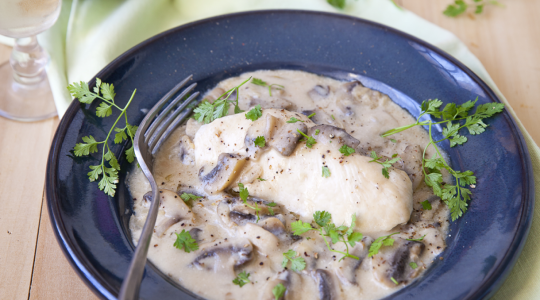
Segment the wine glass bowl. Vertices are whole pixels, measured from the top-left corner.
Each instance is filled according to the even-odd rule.
[[[14,38],[15,43],[8,63],[0,65],[0,116],[19,121],[36,121],[46,119],[57,115],[45,70],[45,68],[49,61],[49,57],[45,50],[39,45],[36,35],[50,28],[57,21],[61,8],[61,0],[1,0],[0,5],[0,34]]]

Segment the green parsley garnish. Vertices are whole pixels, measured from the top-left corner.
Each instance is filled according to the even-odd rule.
[[[317,129],[316,128],[315,135],[317,135],[321,132],[319,131],[321,130]]]
[[[236,278],[232,281],[233,283],[234,284],[240,286],[238,287],[242,287],[246,284],[250,282],[251,281],[247,278],[250,276],[250,273],[246,273],[244,270],[243,272],[239,273]]]
[[[181,249],[183,248],[185,252],[189,253],[192,251],[198,250],[199,248],[198,244],[197,244],[196,240],[193,239],[188,231],[182,230],[181,234],[176,233],[177,238],[174,244],[174,245],[177,249]]]
[[[426,235],[423,236],[417,239],[407,239],[405,240],[412,241],[418,241],[419,242],[423,240]]]
[[[286,290],[285,286],[281,283],[278,283],[272,290],[273,295],[275,296],[275,300],[278,300],[284,296]]]
[[[391,142],[396,143],[397,143],[397,140],[393,139],[390,139]]]
[[[400,232],[397,232],[386,236],[382,236],[376,239],[371,245],[369,249],[368,257],[371,257],[377,254],[382,246],[392,246],[394,242],[394,239],[390,238],[392,236],[399,233]]]
[[[355,153],[355,149],[348,146],[344,144],[339,150],[343,155],[348,156],[352,154],[353,153]]]
[[[223,117],[227,115],[231,103],[235,104],[234,114],[243,112],[239,107],[238,101],[239,99],[239,88],[252,78],[250,77],[239,85],[227,91],[216,99],[212,104],[207,100],[203,100],[193,111],[194,113],[193,118],[201,123],[209,123],[219,118]],[[236,98],[234,101],[228,99],[235,90],[236,92]]]
[[[396,284],[396,285],[400,284],[392,277],[391,278],[392,282]]]
[[[333,120],[335,120],[335,116],[334,118],[333,113],[331,116]]]
[[[493,0],[485,1],[479,0],[475,0],[471,3],[468,3],[462,0],[455,0],[453,4],[448,5],[443,14],[450,17],[455,17],[462,14],[466,12],[469,7],[473,8],[475,14],[481,14],[483,11],[486,4],[492,4],[497,6],[504,7],[500,2]]]
[[[327,0],[327,4],[328,3],[334,7],[341,9],[345,8],[346,0]]]
[[[261,177],[257,178],[259,181],[266,181],[266,179],[260,178]]]
[[[196,200],[203,197],[200,196],[197,196],[193,194],[187,193],[182,193],[180,196],[180,197],[183,201],[187,203],[188,202],[194,200]]]
[[[298,134],[299,133],[306,138],[306,145],[308,148],[312,148],[313,145],[317,143],[314,137],[308,136],[298,129],[297,130]]]
[[[277,204],[276,203],[272,201],[271,203],[266,204],[268,208],[269,212],[272,216],[274,215],[274,211],[273,211],[272,207],[275,207]]]
[[[421,203],[423,210],[431,210],[432,208],[431,203],[427,200],[426,200],[422,202]]]
[[[392,135],[416,126],[428,126],[430,142],[424,148],[422,160],[422,166],[425,177],[425,181],[428,186],[432,187],[434,194],[441,198],[448,206],[451,212],[451,216],[453,221],[462,216],[467,209],[467,203],[470,199],[471,191],[464,186],[476,184],[476,177],[472,171],[468,170],[464,172],[454,170],[450,166],[444,159],[437,145],[439,143],[448,140],[451,147],[465,143],[468,139],[464,136],[459,134],[460,129],[467,128],[470,135],[477,135],[483,133],[488,125],[484,123],[484,119],[491,117],[503,111],[504,107],[504,103],[487,103],[476,106],[476,110],[473,114],[469,114],[469,111],[474,108],[478,98],[473,101],[468,101],[461,105],[457,105],[454,103],[449,103],[441,110],[442,101],[436,99],[423,102],[421,106],[422,112],[415,123],[389,130],[381,136],[386,137]],[[442,133],[445,138],[438,140],[434,140],[432,132],[432,127],[437,124],[443,124],[447,123]],[[456,182],[456,185],[447,184],[443,184],[442,169],[446,169],[454,178]],[[439,118],[443,120],[435,123],[430,120],[420,121],[420,118],[425,115],[430,115],[436,118]],[[435,157],[428,159],[426,156],[426,152],[429,146],[434,147],[436,152]]]
[[[255,121],[258,119],[262,116],[262,110],[260,105],[257,105],[247,113],[246,114],[246,119],[253,120],[251,121]]]
[[[247,198],[249,197],[249,193],[247,187],[246,189],[242,183],[238,183],[239,189],[239,193],[240,197],[245,205],[255,210],[257,219],[256,222],[257,224],[260,219],[259,213],[261,209],[258,207],[258,203],[256,201],[255,203],[255,207],[247,203]]]
[[[271,91],[272,87],[275,87],[275,89],[281,90],[285,87],[284,86],[277,84],[270,84],[270,85],[261,79],[255,78],[253,78],[251,82],[253,84],[265,87],[268,87],[270,97],[271,95],[272,97]]]
[[[265,147],[265,137],[263,136],[259,136],[254,140],[254,144],[259,147],[261,147],[259,148]]]
[[[345,257],[349,257],[358,260],[360,259],[353,255],[349,254],[349,246],[354,247],[355,243],[361,240],[364,236],[359,232],[354,232],[356,217],[353,213],[351,224],[349,227],[343,225],[338,227],[333,223],[331,223],[331,214],[325,211],[316,211],[313,216],[315,222],[320,228],[313,228],[311,225],[300,220],[291,223],[291,228],[294,235],[300,235],[311,230],[315,230],[319,232],[326,244],[329,251],[344,255],[340,260],[344,259]],[[329,236],[333,244],[340,242],[345,243],[346,248],[346,252],[344,252],[332,249],[326,238]]]
[[[410,262],[409,264],[412,269],[415,269],[419,266],[414,262]]]
[[[331,176],[331,173],[328,167],[326,166],[322,166],[322,177],[323,177],[327,178]]]
[[[309,115],[308,114],[307,118],[311,118],[317,114],[315,113],[313,113]]]
[[[291,264],[291,269],[298,272],[302,270],[306,267],[306,264],[304,258],[300,257],[296,257],[297,253],[293,250],[291,249],[284,253],[283,254],[284,258],[282,262],[282,267],[285,268],[290,260]]]
[[[287,121],[285,122],[288,123],[295,123],[299,121],[301,122],[305,122],[294,117],[292,117]]]
[[[104,140],[97,142],[93,136],[86,136],[82,138],[83,143],[77,143],[73,150],[74,156],[86,156],[92,153],[98,152],[98,146],[102,144],[102,155],[100,164],[89,166],[90,170],[87,174],[91,182],[98,180],[100,176],[102,177],[98,184],[99,189],[103,191],[111,197],[115,195],[116,186],[119,181],[118,176],[120,165],[114,154],[110,149],[108,142],[113,131],[116,132],[114,139],[114,144],[119,144],[128,139],[128,136],[132,144],[125,152],[126,160],[131,164],[135,159],[135,154],[133,144],[133,139],[138,128],[138,126],[128,124],[127,110],[137,90],[134,90],[129,100],[123,109],[115,104],[115,94],[113,84],[104,83],[98,78],[96,78],[96,85],[91,92],[87,83],[83,82],[70,84],[67,88],[72,96],[78,99],[80,103],[90,104],[97,98],[103,101],[96,109],[96,116],[103,118],[112,115],[112,106],[121,111],[120,114],[108,132],[107,136]],[[121,128],[116,126],[123,116],[125,120],[125,127]],[[109,167],[104,163],[108,161]]]
[[[401,158],[397,156],[397,154],[393,155],[391,160],[387,160],[383,162],[379,160],[383,157],[378,157],[375,151],[371,151],[370,157],[374,159],[368,162],[375,162],[380,164],[383,166],[382,173],[385,178],[389,179],[389,173],[388,168],[389,168],[395,163],[401,159]]]

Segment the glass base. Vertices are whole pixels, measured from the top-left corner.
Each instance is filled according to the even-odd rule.
[[[57,111],[54,103],[47,76],[44,74],[44,80],[36,84],[27,86],[13,81],[13,72],[9,63],[0,65],[0,117],[23,122],[30,122],[44,120],[57,116]]]

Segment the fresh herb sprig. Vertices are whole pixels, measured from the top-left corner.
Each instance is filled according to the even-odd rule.
[[[270,97],[272,95],[271,91],[273,86],[276,89],[280,90],[284,89],[284,87],[283,85],[275,84],[269,84],[261,79],[257,78],[253,78],[251,82],[253,84],[265,87],[268,87]]]
[[[308,136],[298,129],[297,130],[298,134],[299,133],[306,138],[306,145],[308,148],[312,148],[313,145],[317,143],[314,137]]]
[[[235,87],[230,89],[221,95],[212,103],[205,99],[193,110],[194,113],[193,118],[201,123],[209,123],[217,119],[228,115],[228,111],[231,104],[235,105],[234,113],[236,114],[244,111],[240,109],[238,102],[239,100],[239,88],[246,83],[252,78],[250,77],[239,85]],[[236,100],[229,100],[229,98],[236,90]]]
[[[303,257],[297,257],[297,252],[291,249],[284,253],[283,254],[284,257],[282,263],[282,267],[285,268],[288,264],[289,260],[291,263],[291,269],[298,272],[306,268],[306,263]]]
[[[246,273],[246,271],[242,271],[244,272],[239,273],[236,278],[232,281],[233,283],[234,284],[240,286],[238,287],[243,287],[243,286],[251,281],[248,279],[250,275],[250,273]]]
[[[256,218],[256,222],[257,224],[260,219],[260,215],[259,214],[261,210],[262,209],[258,207],[258,203],[256,201],[255,203],[255,207],[247,203],[247,200],[249,196],[249,192],[247,188],[246,189],[243,183],[238,183],[239,189],[239,195],[243,202],[246,206],[255,210],[257,219]]]
[[[461,217],[467,209],[467,203],[470,199],[471,193],[465,186],[474,186],[476,183],[476,177],[472,171],[468,170],[463,172],[455,170],[446,162],[437,144],[438,144],[448,139],[451,147],[464,144],[468,139],[459,133],[461,129],[466,128],[471,135],[477,135],[483,133],[488,125],[484,121],[485,119],[493,116],[503,111],[504,107],[504,103],[488,103],[477,105],[474,113],[470,115],[470,111],[474,108],[478,98],[473,101],[468,101],[461,105],[457,105],[454,103],[449,103],[441,110],[442,103],[439,99],[424,101],[421,106],[422,112],[415,123],[392,129],[381,135],[385,137],[395,134],[416,126],[427,126],[430,140],[424,149],[422,157],[422,167],[425,177],[426,184],[432,188],[435,194],[443,200],[448,206],[451,212],[451,216],[453,221]],[[446,124],[442,133],[444,138],[436,141],[433,137],[433,132],[432,127],[438,124]],[[443,177],[441,172],[445,168],[455,179],[455,185],[447,184],[443,183]],[[442,119],[442,121],[434,122],[431,120],[419,121],[425,115],[430,115],[436,118]],[[435,148],[435,156],[431,158],[426,157],[427,150],[430,146]]]
[[[101,164],[90,166],[91,171],[87,174],[91,182],[101,179],[98,184],[99,189],[103,191],[110,196],[114,197],[118,180],[118,173],[120,166],[117,159],[114,154],[110,149],[108,142],[113,132],[116,132],[114,139],[115,144],[121,143],[129,138],[132,143],[131,147],[125,151],[127,162],[132,163],[135,159],[135,154],[133,144],[133,139],[137,130],[138,126],[129,124],[126,111],[134,97],[136,90],[134,90],[127,104],[122,108],[115,103],[115,93],[113,84],[104,83],[97,77],[95,86],[91,92],[86,82],[73,83],[67,88],[72,96],[78,99],[80,103],[90,104],[96,99],[103,100],[96,109],[96,115],[101,118],[108,117],[112,114],[112,107],[120,110],[120,114],[110,129],[105,140],[98,141],[91,135],[82,138],[83,143],[77,143],[74,149],[75,156],[86,156],[92,153],[98,152],[98,146],[102,144],[102,153]],[[118,122],[123,118],[125,118],[125,127],[117,127]],[[108,167],[104,162],[108,162]]]
[[[278,283],[272,290],[272,292],[275,298],[275,300],[277,300],[281,299],[284,295],[286,291],[286,287],[281,283]]]
[[[189,193],[182,193],[180,196],[180,198],[186,203],[190,203],[188,202],[194,201],[203,197],[199,196]]]
[[[400,160],[402,159],[396,155],[398,154],[394,154],[390,160],[386,159],[386,161],[381,161],[382,156],[378,157],[375,151],[371,151],[370,157],[374,159],[368,162],[375,162],[382,165],[383,167],[382,169],[382,173],[385,178],[389,179],[389,173],[388,168],[389,168],[395,163]]]
[[[344,156],[348,156],[352,154],[353,153],[355,153],[355,149],[344,144],[339,150]]]
[[[177,238],[175,242],[174,241],[174,246],[178,249],[184,249],[185,253],[189,253],[192,251],[198,250],[199,246],[195,239],[193,239],[189,231],[185,231],[184,228],[180,234],[176,233]]]
[[[312,227],[310,223],[306,223],[301,220],[295,221],[290,225],[294,235],[300,235],[311,230],[315,230],[319,232],[327,246],[328,249],[332,252],[338,253],[343,255],[340,261],[346,257],[348,257],[359,260],[359,258],[349,253],[349,246],[354,247],[355,243],[361,240],[364,236],[359,232],[354,232],[356,217],[353,213],[351,224],[349,227],[342,225],[338,227],[333,223],[331,223],[331,214],[325,211],[316,211],[313,216],[315,222],[318,226],[318,228]],[[344,243],[346,247],[346,252],[344,252],[332,249],[326,237],[330,238],[333,244],[340,242]]]
[[[395,240],[390,237],[400,232],[398,232],[385,236],[382,236],[376,239],[371,245],[369,249],[368,257],[371,257],[377,254],[382,246],[392,246]]]
[[[480,14],[483,12],[485,5],[494,5],[498,6],[503,7],[504,5],[497,1],[493,0],[474,0],[471,2],[467,2],[463,0],[455,0],[453,4],[449,4],[443,12],[444,15],[451,17],[455,17],[464,13],[470,8],[472,8],[475,14]]]

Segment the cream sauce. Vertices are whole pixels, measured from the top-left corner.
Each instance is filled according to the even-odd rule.
[[[223,81],[205,96],[211,101],[250,76],[283,86],[283,90],[273,89],[270,97],[268,88],[248,83],[239,89],[239,106],[246,111],[259,103],[263,108],[263,116],[254,122],[245,118],[245,113],[234,114],[231,107],[229,115],[202,126],[193,120],[178,128],[154,159],[154,175],[162,190],[160,210],[148,257],[161,271],[186,288],[207,299],[274,299],[272,288],[279,282],[287,287],[285,299],[378,299],[394,292],[418,277],[444,249],[448,218],[448,209],[423,182],[419,164],[421,151],[429,141],[426,131],[417,127],[392,136],[395,142],[379,136],[386,130],[414,122],[413,117],[381,93],[365,88],[356,82],[346,83],[300,71],[277,70],[252,72]],[[364,233],[364,238],[348,251],[361,259],[346,258],[340,261],[341,254],[330,252],[318,232],[311,231],[296,237],[290,231],[291,223],[298,220],[311,223],[313,212],[322,210],[330,211],[336,225],[350,225],[352,213],[357,217],[356,230]],[[138,241],[151,202],[143,197],[151,188],[141,171],[135,168],[128,178],[129,189],[134,199],[134,214],[129,221],[134,244]],[[309,132],[319,124],[328,124],[344,130],[359,142],[353,155],[345,156],[338,152],[344,141],[333,135],[340,131]],[[366,156],[371,150],[388,158],[397,153],[404,160],[390,169],[389,179],[383,178],[381,166]],[[187,253],[174,247],[176,234],[183,230],[190,231],[199,244],[199,250]],[[292,249],[306,261],[306,268],[299,273],[282,267],[283,254]],[[261,220],[256,222],[253,210],[243,205],[236,194],[240,181],[254,198],[248,203],[261,205]],[[373,239],[396,232],[394,246],[383,246],[377,255],[368,258],[367,253]],[[289,143],[297,127],[316,138],[317,143],[309,149],[304,141]],[[251,282],[240,288],[231,281],[242,271],[249,273]],[[261,149],[250,144],[249,136],[265,136],[268,145]],[[223,171],[216,174],[225,180],[200,181],[221,163]],[[184,192],[204,196],[186,205],[178,196]],[[430,199],[432,209],[423,211],[420,202]],[[329,168],[331,175],[327,179],[321,175],[323,165]],[[344,243],[335,243],[332,248],[339,251],[346,251]],[[277,203],[271,216],[265,203]],[[292,116],[305,122],[285,123]],[[406,241],[425,236],[421,242]],[[282,145],[292,145],[290,154]],[[316,112],[311,120],[304,116]],[[285,141],[279,139],[289,133]],[[411,268],[411,261],[419,267]]]

